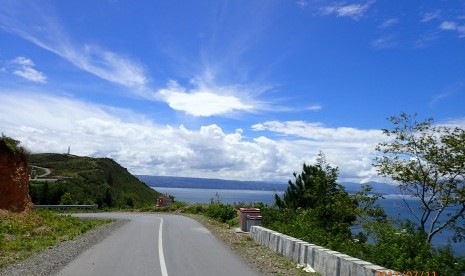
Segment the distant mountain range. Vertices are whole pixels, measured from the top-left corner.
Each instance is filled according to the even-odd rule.
[[[287,183],[277,183],[257,181],[241,181],[217,179],[183,177],[161,176],[139,175],[135,176],[151,187],[185,188],[208,189],[218,189],[241,190],[253,190],[276,191],[285,191],[288,185]],[[400,194],[398,187],[386,183],[370,182],[369,183],[373,188],[372,193],[387,194]],[[361,190],[362,188],[361,184],[348,182],[343,182],[342,185],[344,185],[348,193],[353,193]]]
[[[371,193],[376,194],[381,194],[385,195],[392,194],[400,194],[400,191],[398,187],[393,185],[384,183],[376,182],[368,182],[363,184],[368,184],[372,186],[372,190]],[[361,190],[362,188],[362,184],[349,182],[340,183],[345,186],[346,189],[349,193],[353,193]]]

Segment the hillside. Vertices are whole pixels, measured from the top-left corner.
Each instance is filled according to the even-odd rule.
[[[142,182],[113,160],[108,158],[98,158],[84,157],[62,154],[43,153],[45,154],[31,154],[29,158],[29,164],[32,165],[51,169],[51,174],[46,178],[55,179],[59,179],[59,181],[30,181],[30,192],[32,200],[36,204],[57,204],[62,203],[71,204],[91,204],[95,203],[104,207],[112,207],[137,206],[153,205],[158,194],[157,192]]]

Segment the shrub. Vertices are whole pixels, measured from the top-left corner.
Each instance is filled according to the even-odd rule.
[[[218,219],[220,221],[224,223],[232,219],[236,216],[237,213],[234,207],[230,205],[219,203],[212,203],[207,207],[206,211],[206,215],[212,218]]]

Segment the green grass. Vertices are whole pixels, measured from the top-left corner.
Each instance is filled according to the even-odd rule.
[[[109,220],[93,220],[76,218],[68,215],[59,215],[50,211],[35,211],[27,213],[13,213],[2,211],[0,214],[0,268],[15,261],[24,259],[36,252],[40,251],[48,247],[56,245],[60,242],[72,239],[78,235],[86,232],[95,227],[109,222]]]

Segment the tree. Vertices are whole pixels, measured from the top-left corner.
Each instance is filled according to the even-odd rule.
[[[107,207],[113,207],[113,198],[110,188],[106,187],[105,191],[104,200],[103,198],[103,203],[106,204]]]
[[[50,196],[50,192],[49,185],[48,181],[45,181],[45,182],[42,186],[40,200],[40,204],[51,204]]]
[[[390,130],[384,129],[383,133],[392,139],[388,142],[378,144],[376,150],[384,155],[375,159],[375,166],[381,176],[390,177],[395,181],[399,182],[399,187],[404,194],[413,196],[419,199],[421,206],[416,208],[411,202],[404,199],[406,206],[418,222],[420,227],[426,234],[425,239],[429,244],[436,233],[446,228],[454,230],[454,241],[465,239],[465,228],[461,219],[465,219],[465,131],[460,128],[434,124],[431,118],[421,122],[417,122],[416,115],[410,115],[403,113],[398,116],[393,116],[389,118],[394,127]]]
[[[21,149],[20,145],[19,147],[20,141],[14,139],[10,137],[6,136],[2,133],[1,138],[0,136],[0,141],[4,142],[7,147],[11,152],[15,153],[19,150],[17,149]]]
[[[293,175],[295,178],[295,184],[290,179],[288,182],[288,187],[284,193],[282,198],[275,194],[275,203],[280,208],[289,208],[293,209],[302,208],[314,208],[317,206],[322,204],[327,198],[336,194],[342,187],[341,185],[337,184],[338,168],[333,168],[327,164],[323,153],[320,152],[316,165],[308,165],[304,163],[303,166],[302,173],[298,175],[295,171]]]
[[[357,202],[345,190],[343,186],[337,183],[338,172],[338,168],[334,168],[327,164],[324,154],[320,152],[316,164],[312,165],[303,164],[303,168],[302,173],[298,175],[294,172],[295,183],[289,180],[289,185],[282,198],[275,194],[275,203],[280,208],[286,208],[296,210],[299,208],[309,210],[318,222],[319,226],[326,229],[333,226],[338,223],[346,225],[351,225],[356,219]]]
[[[7,136],[2,133],[0,137],[0,143],[4,143],[11,153],[15,154],[19,154],[20,158],[21,158],[27,162],[29,157],[30,153],[26,148],[20,145],[20,141]]]
[[[71,193],[67,192],[65,192],[62,196],[60,200],[60,205],[71,205],[75,204],[75,201],[74,201],[72,196]]]

